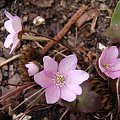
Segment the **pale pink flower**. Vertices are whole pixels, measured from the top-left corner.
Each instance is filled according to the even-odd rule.
[[[118,78],[120,77],[120,58],[118,58],[118,50],[116,46],[110,46],[112,47],[107,47],[103,52],[100,57],[98,63],[99,61],[99,67],[102,72],[107,76],[113,79]]]
[[[10,47],[11,43],[12,45],[12,47],[10,53],[11,53],[18,44],[20,41],[18,38],[18,33],[22,30],[22,26],[21,19],[17,16],[13,16],[9,13],[6,11],[5,10],[5,15],[10,19],[8,20],[4,23],[4,25],[5,27],[8,32],[10,33],[5,40],[4,45],[6,48]]]
[[[39,72],[39,66],[36,64],[32,62],[27,63],[29,64],[25,64],[26,68],[28,68],[28,72],[29,76],[32,76]]]
[[[74,55],[69,55],[60,62],[58,66],[58,64],[55,60],[48,56],[45,56],[43,59],[44,66],[44,70],[34,75],[34,79],[36,83],[40,85],[41,87],[45,88],[45,95],[47,103],[54,103],[58,101],[61,98],[67,101],[71,102],[75,100],[77,95],[80,95],[82,92],[82,90],[80,86],[79,85],[83,82],[89,78],[89,74],[87,72],[80,70],[76,70],[77,61],[77,57]]]

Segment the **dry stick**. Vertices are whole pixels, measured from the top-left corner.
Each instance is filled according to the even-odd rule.
[[[70,108],[66,109],[64,113],[62,115],[59,120],[62,120],[66,113],[67,113],[69,109]]]
[[[9,85],[10,86],[23,86],[28,84],[24,83],[26,84],[14,84],[8,83],[1,81],[0,80],[0,84],[7,86]]]
[[[4,100],[13,95],[14,94],[15,94],[21,91],[30,86],[37,83],[33,82],[29,82],[29,83],[18,88],[0,97],[0,103]]]
[[[116,91],[117,95],[118,107],[118,114],[120,111],[120,103],[119,90],[119,84],[120,80],[119,77],[116,83]]]
[[[32,95],[27,98],[17,106],[11,111],[14,111],[15,110],[27,101],[36,95],[41,92],[44,93],[42,92],[44,88],[43,88],[41,89]]]
[[[40,37],[36,36],[24,35],[22,35],[22,39],[27,40],[35,41],[40,42],[50,41],[50,39],[42,36],[38,36]]]
[[[68,21],[64,27],[54,38],[56,41],[60,41],[63,36],[67,33],[70,28],[76,21],[83,13],[87,8],[87,6],[83,5],[76,11],[76,12],[69,21]],[[47,44],[43,49],[42,52],[43,55],[57,42],[51,41],[48,43]]]
[[[38,98],[35,98],[32,102],[28,103],[30,104],[26,107],[33,106],[32,104],[34,104],[40,97],[45,91],[41,92],[37,97]]]
[[[78,55],[79,56],[81,57],[82,56],[69,46],[61,42],[51,38],[49,38],[40,34],[33,31],[25,30],[22,32],[25,33],[27,32],[35,34],[40,36],[41,37],[42,37],[55,42],[56,43],[60,44],[67,48]],[[29,40],[34,41],[36,40],[31,38],[31,39]],[[39,42],[41,41],[40,39]],[[42,47],[41,45],[42,50],[44,47],[42,49]],[[23,39],[22,37],[21,39]],[[26,40],[28,40],[27,38]],[[38,40],[37,39],[37,41],[38,41]]]
[[[0,68],[1,67],[10,62],[20,57],[22,55],[19,54],[17,55],[16,55],[8,59],[0,64]]]

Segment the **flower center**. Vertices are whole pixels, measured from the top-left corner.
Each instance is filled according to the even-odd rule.
[[[65,76],[62,74],[58,72],[57,72],[54,77],[53,80],[54,80],[54,84],[56,84],[56,85],[61,87],[66,84],[65,83],[66,76]]]
[[[111,66],[107,63],[105,63],[101,65],[106,69],[109,69],[110,67]]]

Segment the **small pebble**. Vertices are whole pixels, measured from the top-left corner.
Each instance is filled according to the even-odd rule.
[[[106,11],[107,10],[107,6],[104,4],[100,4],[100,10],[102,11]]]
[[[45,23],[45,19],[43,17],[39,16],[38,15],[35,19],[34,17],[33,24],[37,26],[38,26]]]
[[[27,22],[28,20],[28,15],[25,15],[23,18],[23,22]]]

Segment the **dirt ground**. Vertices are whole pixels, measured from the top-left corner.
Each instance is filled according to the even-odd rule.
[[[40,54],[40,50],[39,45],[33,42],[23,41],[18,47],[15,52],[10,55],[9,53],[10,49],[5,49],[3,45],[5,38],[8,33],[4,27],[4,23],[7,19],[4,13],[5,9],[13,15],[18,15],[22,19],[23,23],[23,28],[27,30],[31,30],[47,37],[54,38],[59,32],[66,24],[79,8],[83,4],[89,7],[87,9],[87,14],[80,18],[81,19],[71,26],[67,33],[62,38],[60,41],[64,44],[72,48],[72,50],[65,48],[65,46],[56,44],[48,51],[47,51],[46,55],[50,55],[59,61],[64,55],[68,55],[72,53],[73,50],[80,54],[78,55],[79,61],[78,63],[80,68],[89,72],[91,77],[92,88],[91,89],[98,93],[102,99],[102,107],[97,111],[93,113],[76,112],[71,110],[67,112],[63,119],[64,120],[120,120],[118,112],[116,94],[109,91],[109,87],[107,86],[108,82],[102,79],[98,74],[95,68],[96,59],[99,54],[102,48],[100,45],[104,46],[108,46],[109,37],[108,39],[105,35],[105,32],[110,23],[110,19],[114,9],[118,1],[119,0],[0,0],[0,64],[7,59],[18,54],[24,55],[2,67],[1,66],[0,73],[0,84],[1,82],[0,91],[0,96],[1,96],[17,88],[15,86],[11,86],[8,84],[17,84],[26,82],[33,82],[33,78],[30,78],[26,72],[25,67],[23,67],[25,63],[31,60],[35,59],[42,63],[42,55]],[[13,112],[10,110],[20,103],[27,97],[33,94],[37,90],[39,89],[39,86],[33,86],[35,87],[29,90],[19,92],[11,97],[7,98],[4,102],[0,104],[0,120],[13,120],[13,114],[19,114],[27,111],[27,107],[26,106],[32,102],[35,98],[31,99],[22,105],[16,110]],[[27,115],[31,116],[31,120],[58,120],[62,115],[67,108],[59,105],[60,104],[49,105],[45,104],[44,95],[43,98],[38,100],[36,105],[29,111]],[[45,22],[39,25],[33,22],[38,15],[45,19]],[[35,55],[32,50],[31,46],[35,46],[33,48],[37,54]],[[47,43],[39,43],[43,46]],[[60,51],[62,55],[58,54]],[[28,119],[22,119],[25,120],[30,120]],[[39,58],[37,55],[39,53]]]

